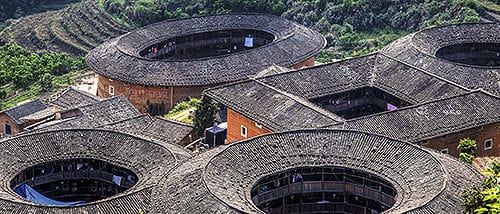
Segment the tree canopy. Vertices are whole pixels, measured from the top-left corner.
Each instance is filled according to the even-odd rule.
[[[482,187],[475,187],[471,190],[465,191],[463,196],[464,200],[464,213],[476,213],[480,214],[485,213],[500,213],[500,163],[492,161],[490,167],[482,172],[488,177],[482,182]]]
[[[85,65],[83,58],[75,59],[65,54],[49,53],[51,54],[40,54],[30,53],[20,46],[11,44],[0,46],[0,73],[0,85],[12,83],[17,87],[21,88],[29,86],[33,83],[38,82],[48,88],[52,86],[48,80],[53,78],[55,76],[60,76],[73,70],[82,69]]]
[[[205,129],[210,127],[214,125],[215,117],[218,110],[218,106],[217,103],[210,98],[206,96],[202,96],[201,100],[202,101],[197,104],[193,120],[194,129],[193,133],[195,138],[199,138],[204,136],[204,133]]]
[[[474,159],[475,155],[475,152],[477,148],[476,143],[476,141],[469,138],[463,138],[465,139],[461,139],[457,147],[458,151],[460,152],[459,157],[460,160],[467,163],[471,164]]]

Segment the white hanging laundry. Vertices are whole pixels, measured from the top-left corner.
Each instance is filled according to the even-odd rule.
[[[121,183],[122,177],[120,176],[113,175],[113,179],[112,177],[113,183],[114,183],[119,186],[121,185]]]

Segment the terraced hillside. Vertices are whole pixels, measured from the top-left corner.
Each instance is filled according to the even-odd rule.
[[[64,9],[32,15],[16,20],[0,34],[0,38],[6,42],[16,43],[34,52],[48,52],[52,51],[59,52],[64,52],[74,56],[84,55],[90,50],[99,44],[111,38],[115,37],[131,30],[130,28],[125,27],[114,21],[111,16],[104,12],[96,5],[95,0],[84,0],[81,2],[70,6]]]

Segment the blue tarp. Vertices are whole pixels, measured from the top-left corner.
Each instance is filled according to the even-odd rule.
[[[57,201],[49,198],[41,194],[34,189],[25,183],[16,188],[15,192],[23,197],[29,201],[41,204],[51,205],[62,206],[71,206],[79,204],[84,204],[85,202],[86,201],[67,202]]]

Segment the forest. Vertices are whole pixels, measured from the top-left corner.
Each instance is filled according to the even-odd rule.
[[[40,93],[71,84],[72,80],[70,72],[80,70],[85,68],[85,63],[82,57],[78,58],[73,58],[65,54],[56,53],[42,54],[29,53],[23,48],[17,45],[9,44],[0,46],[0,101],[0,110],[9,107],[15,104],[17,100],[22,100],[23,98],[36,96]],[[10,102],[11,98],[16,98],[19,96],[19,98]]]

